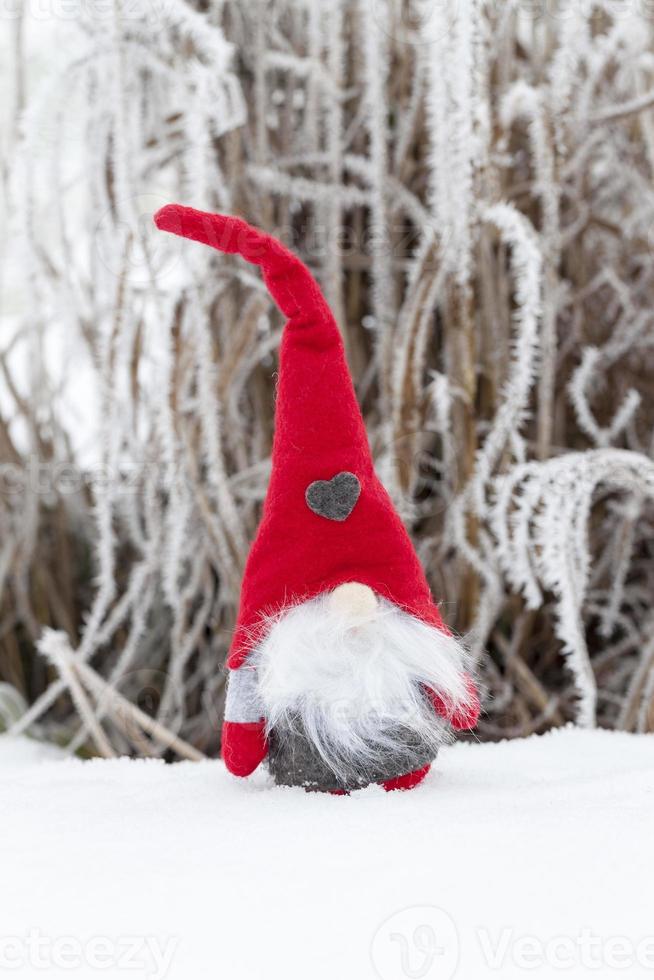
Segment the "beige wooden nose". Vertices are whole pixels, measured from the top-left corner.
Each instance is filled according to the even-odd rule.
[[[372,589],[365,585],[357,582],[347,582],[335,588],[328,599],[332,609],[342,615],[354,620],[362,620],[373,614],[377,608],[377,599]]]

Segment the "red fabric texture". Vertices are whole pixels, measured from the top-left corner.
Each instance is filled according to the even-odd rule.
[[[240,723],[224,721],[222,731],[222,756],[227,769],[234,775],[242,777],[248,776],[255,771],[266,755],[268,750],[265,732],[265,721],[252,723]]]
[[[382,785],[387,792],[399,790],[411,790],[422,782],[430,770],[430,763],[424,767],[415,771],[383,782]]]
[[[468,701],[463,705],[454,705],[444,700],[442,696],[429,688],[425,689],[437,713],[451,723],[456,730],[466,730],[474,728],[478,720],[481,706],[479,696],[474,681],[467,673],[464,677],[468,693]]]
[[[263,617],[349,581],[361,582],[415,616],[446,631],[412,543],[388,495],[375,474],[366,432],[348,369],[339,329],[316,281],[303,263],[277,240],[235,217],[204,213],[178,205],[168,205],[154,216],[157,227],[229,253],[237,253],[261,268],[266,286],[287,320],[280,349],[272,469],[262,519],[245,567],[238,618],[227,665],[237,669],[261,636]],[[328,480],[344,470],[357,475],[362,492],[350,516],[340,523],[315,514],[305,502],[306,487],[315,480]]]

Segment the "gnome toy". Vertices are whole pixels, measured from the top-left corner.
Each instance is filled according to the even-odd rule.
[[[265,760],[276,783],[343,794],[376,782],[388,790],[413,788],[425,777],[440,745],[448,740],[452,729],[473,728],[480,709],[476,688],[466,670],[466,651],[444,626],[411,541],[389,497],[375,473],[367,435],[350,376],[339,329],[316,281],[301,261],[274,238],[239,219],[170,204],[155,215],[156,227],[233,254],[261,267],[266,286],[287,320],[281,341],[271,476],[261,522],[245,567],[238,618],[227,663],[229,678],[221,749],[226,766],[236,776],[247,777]]]

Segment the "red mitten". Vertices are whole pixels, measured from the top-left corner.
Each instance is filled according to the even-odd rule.
[[[465,730],[474,728],[477,723],[481,708],[479,696],[473,680],[469,675],[464,674],[464,679],[468,694],[467,700],[463,703],[453,704],[447,701],[433,689],[425,688],[428,695],[436,712],[450,722],[456,730]]]
[[[424,767],[413,772],[385,781],[381,784],[387,792],[398,791],[396,790],[404,791],[412,789],[421,783],[430,769],[430,763]]]
[[[265,723],[263,719],[257,722],[248,722],[244,723],[225,721],[222,730],[222,756],[227,768],[232,774],[242,777],[250,775],[258,766],[267,754],[267,743],[265,733]]]

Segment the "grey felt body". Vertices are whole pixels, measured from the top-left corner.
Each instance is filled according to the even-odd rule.
[[[314,513],[327,519],[339,522],[346,520],[349,516],[357,503],[361,489],[358,478],[350,472],[341,472],[329,480],[320,480],[312,482],[307,488],[305,494],[306,503]]]
[[[269,737],[268,766],[276,784],[324,791],[337,790],[347,791],[359,789],[373,783],[379,783],[421,769],[436,758],[433,748],[427,748],[416,740],[411,741],[407,733],[403,733],[405,744],[402,750],[387,755],[380,764],[361,773],[353,772],[341,780],[328,768],[315,748],[307,738],[298,722],[291,730],[272,730]]]
[[[287,786],[297,786],[321,791],[338,790],[353,790],[410,773],[434,761],[435,752],[405,731],[395,734],[394,742],[403,746],[400,750],[387,753],[379,764],[364,771],[353,771],[341,779],[337,778],[305,734],[300,719],[294,718],[289,726],[273,728],[269,735],[268,767],[276,783]],[[259,693],[257,670],[253,664],[246,663],[242,667],[229,671],[225,716],[226,721],[241,723],[257,722],[265,717],[265,708]]]

